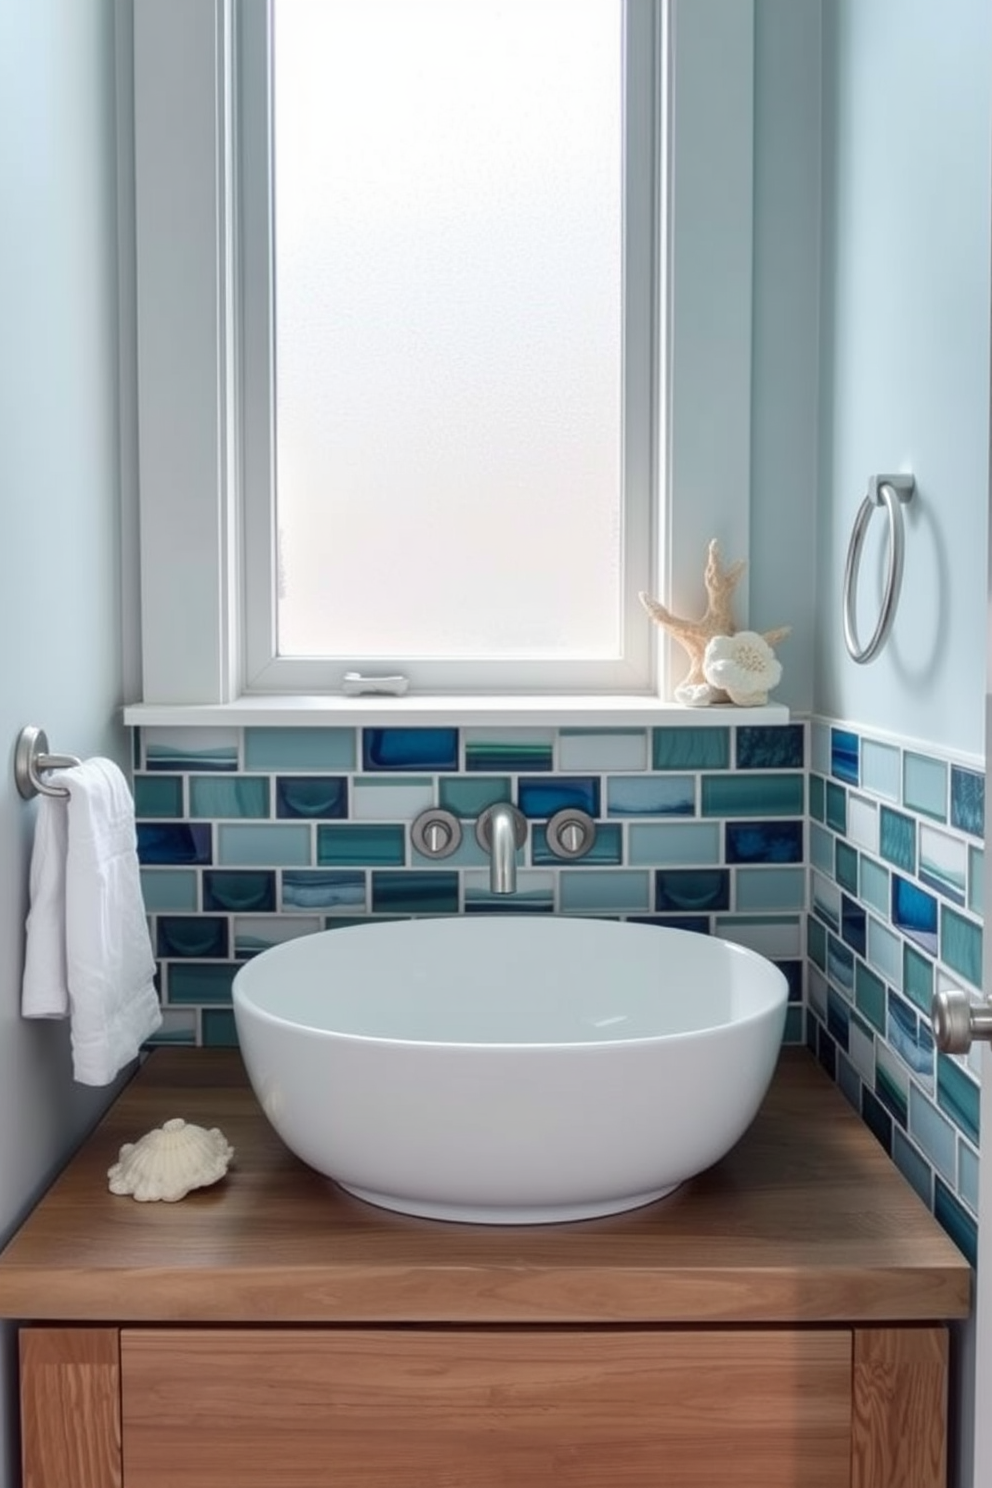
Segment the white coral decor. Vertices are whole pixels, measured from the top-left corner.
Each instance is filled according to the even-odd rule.
[[[707,682],[713,687],[725,691],[733,704],[740,706],[757,706],[767,703],[768,693],[781,680],[782,668],[771,648],[761,634],[751,631],[741,631],[732,635],[713,637],[706,646],[703,661],[703,672]]]
[[[224,1176],[235,1152],[219,1128],[205,1129],[175,1117],[133,1143],[124,1144],[120,1149],[119,1160],[107,1171],[111,1193],[130,1196],[141,1202],[160,1200],[176,1202],[195,1189],[211,1185]]]

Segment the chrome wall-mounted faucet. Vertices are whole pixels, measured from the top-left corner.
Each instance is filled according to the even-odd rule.
[[[498,802],[483,812],[477,820],[476,829],[477,842],[491,855],[490,889],[493,894],[507,895],[516,892],[516,851],[526,840],[528,827],[527,820],[521,812],[508,802]]]

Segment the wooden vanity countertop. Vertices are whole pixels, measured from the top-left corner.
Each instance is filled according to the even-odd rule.
[[[804,1050],[785,1050],[764,1105],[744,1139],[720,1163],[652,1206],[609,1218],[553,1226],[491,1227],[440,1223],[392,1214],[353,1198],[295,1158],[275,1135],[253,1096],[237,1051],[161,1049],[152,1054],[0,1255],[0,1317],[29,1320],[197,1323],[461,1323],[538,1324],[940,1321],[969,1314],[972,1270],[817,1063]],[[237,1155],[226,1179],[177,1203],[140,1203],[108,1193],[106,1174],[121,1146],[174,1116],[225,1132]]]

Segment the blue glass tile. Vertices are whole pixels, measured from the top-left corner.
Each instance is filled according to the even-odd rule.
[[[953,1182],[955,1177],[955,1170],[957,1139],[953,1127],[915,1085],[911,1084],[909,1100],[909,1127],[911,1136],[931,1163],[936,1168]]]
[[[898,875],[893,873],[891,889],[891,916],[894,926],[932,955],[936,955],[938,950],[938,925],[937,902],[934,897]]]
[[[805,871],[801,868],[777,868],[758,867],[738,869],[736,876],[736,907],[741,910],[801,909],[805,907],[806,897]]]
[[[143,730],[146,769],[157,771],[235,771],[238,766],[238,729],[150,728]]]
[[[607,778],[607,814],[611,816],[662,816],[693,815],[695,810],[695,777],[656,774],[637,777],[621,776]]]
[[[728,728],[704,726],[683,728],[661,727],[652,730],[652,765],[655,770],[692,771],[706,769],[726,769],[730,762],[730,733]]]
[[[867,948],[867,918],[865,910],[855,901],[845,894],[841,895],[841,933],[843,940],[861,955],[865,955]]]
[[[245,729],[245,762],[248,769],[285,772],[296,771],[317,773],[354,770],[356,759],[355,730],[351,728],[293,727],[250,727]]]
[[[203,873],[203,902],[205,910],[217,910],[241,913],[257,913],[274,911],[276,907],[275,884],[275,873],[271,871],[211,870]]]
[[[299,775],[276,778],[276,815],[280,818],[304,818],[317,819],[342,818],[348,815],[347,781],[344,777],[334,776],[316,777]]]
[[[134,778],[134,802],[136,818],[175,818],[184,816],[183,797],[183,782],[180,776],[161,775],[157,776],[139,775]]]
[[[185,823],[154,823],[138,822],[137,827],[137,849],[140,863],[146,865],[187,864],[202,864],[211,862],[212,829],[209,824],[196,825]]]
[[[981,927],[966,919],[948,906],[943,906],[941,913],[940,954],[944,962],[975,988],[980,988],[982,983],[983,935]]]
[[[656,872],[655,911],[689,912],[701,913],[728,909],[730,904],[730,875],[726,869],[661,869]]]
[[[847,994],[849,998],[853,997],[855,984],[855,959],[852,950],[832,934],[828,934],[827,941],[826,972],[831,982]]]
[[[647,766],[648,748],[646,731],[642,729],[598,729],[564,728],[559,731],[559,769],[566,772],[644,770]]]
[[[836,1080],[837,1046],[826,1028],[818,1023],[816,1033],[816,1051],[819,1062],[831,1080]]]
[[[979,1199],[979,1158],[963,1141],[959,1141],[958,1148],[959,1167],[958,1195],[973,1212],[977,1214]]]
[[[980,1119],[980,1093],[978,1085],[957,1063],[942,1053],[936,1055],[937,1079],[937,1103],[945,1115],[976,1145],[979,1141]]]
[[[532,818],[546,818],[565,807],[576,807],[595,817],[599,817],[600,783],[596,777],[570,777],[555,776],[549,779],[537,779],[521,778],[518,783],[518,806],[525,815]]]
[[[903,948],[903,992],[923,1012],[929,1016],[933,993],[933,980],[934,970],[933,963],[907,942]]]
[[[257,865],[267,867],[306,865],[311,861],[311,836],[309,827],[302,824],[283,825],[267,824],[228,824],[218,826],[218,862],[229,865]]]
[[[281,909],[285,911],[300,910],[332,910],[342,907],[364,907],[366,898],[365,877],[364,873],[327,871],[287,870],[282,875]]]
[[[403,866],[406,860],[406,830],[402,824],[348,824],[321,825],[317,830],[317,863],[322,866]]]
[[[849,1016],[847,1004],[831,987],[828,991],[827,1018],[827,1028],[834,1041],[846,1052],[849,1044]]]
[[[363,768],[368,771],[377,770],[457,770],[459,766],[459,736],[456,728],[368,728],[363,731]]]
[[[223,1004],[231,1002],[231,988],[234,976],[240,967],[234,962],[212,962],[178,961],[169,963],[167,979],[168,1001],[173,1004],[187,1005],[202,1004]]]
[[[140,872],[142,892],[145,909],[149,912],[195,912],[198,907],[197,899],[198,885],[197,875],[193,870],[165,868],[161,869],[143,868]]]
[[[703,776],[701,782],[701,815],[706,816],[752,815],[757,816],[798,816],[804,811],[804,783],[801,775],[728,775],[719,776]]]
[[[466,896],[465,911],[467,915],[509,916],[526,915],[549,915],[554,913],[554,907],[552,902],[524,901],[514,902],[518,896],[475,894],[471,899]]]
[[[659,824],[631,823],[628,829],[628,860],[633,865],[659,865],[688,866],[718,864],[720,860],[721,844],[720,828],[716,822],[701,823],[663,823]]]
[[[803,823],[799,821],[777,821],[773,822],[728,822],[725,827],[726,839],[726,859],[731,864],[803,862]]]
[[[875,1030],[884,1036],[886,1025],[887,1007],[885,986],[879,977],[865,966],[863,962],[857,961],[856,966],[855,989],[855,1005],[860,1013]]]
[[[868,926],[868,960],[875,969],[879,971],[893,984],[898,984],[901,973],[902,943],[898,936],[870,916]]]
[[[509,896],[492,894],[488,869],[483,873],[470,870],[464,874],[464,896],[466,913],[551,913],[554,907],[555,876],[550,872],[539,870],[523,870],[518,873],[516,893]]]
[[[890,888],[888,871],[867,857],[862,855],[860,866],[860,896],[863,902],[887,918],[890,906]]]
[[[778,968],[784,975],[788,984],[788,998],[790,1002],[801,1002],[803,998],[804,974],[804,967],[801,959],[780,959],[775,962]]]
[[[884,806],[880,810],[879,850],[881,857],[910,875],[916,872],[916,825],[913,819]]]
[[[456,871],[413,870],[405,872],[376,871],[372,875],[372,909],[377,913],[432,914],[456,914],[458,910],[458,875]]]
[[[859,889],[858,856],[857,851],[839,837],[836,841],[835,854],[835,874],[837,882],[853,896],[857,897]]]
[[[469,771],[495,773],[508,772],[515,773],[549,771],[553,769],[553,736],[551,731],[515,729],[465,730],[465,768]]]
[[[831,772],[834,777],[855,786],[859,783],[859,740],[857,735],[849,731],[831,728]]]
[[[866,1086],[863,1086],[861,1112],[864,1122],[886,1152],[891,1155],[892,1143],[892,1119],[879,1101]]]
[[[928,1208],[932,1207],[933,1176],[931,1168],[901,1131],[896,1130],[893,1135],[893,1158],[902,1175],[910,1184]]]
[[[456,776],[441,778],[439,782],[439,805],[460,818],[475,819],[488,807],[500,801],[509,801],[511,797],[511,784],[509,778],[504,776],[469,778]]]
[[[919,877],[921,881],[955,903],[964,907],[966,897],[968,866],[968,853],[966,845],[961,839],[921,823],[919,834]]]
[[[229,955],[228,934],[228,920],[224,917],[205,915],[179,916],[159,915],[157,922],[157,941],[156,954],[160,957],[208,958],[223,959]]]
[[[619,825],[598,823],[596,837],[592,847],[582,858],[571,863],[575,867],[599,867],[622,864],[623,860],[621,830]],[[537,866],[560,866],[563,860],[551,852],[547,845],[546,831],[543,826],[535,825],[532,834],[532,862]]]
[[[233,1012],[221,1009],[205,1009],[202,1015],[202,1042],[204,1047],[213,1048],[238,1048],[237,1032]]]
[[[951,766],[951,822],[957,828],[977,837],[982,837],[984,833],[984,811],[985,781],[983,775],[957,766]]]
[[[902,1060],[909,1070],[926,1084],[932,1082],[934,1063],[934,1046],[932,1038],[912,1008],[901,997],[889,990],[887,1006],[887,1039],[892,1049]]]
[[[802,724],[791,724],[782,726],[739,726],[736,731],[736,761],[738,769],[773,769],[802,768],[804,764],[804,728]]]
[[[805,1009],[799,1005],[790,1005],[786,1011],[786,1018],[782,1043],[788,1046],[802,1046],[805,1039]]]
[[[826,802],[825,811],[826,824],[833,830],[843,835],[847,830],[847,800],[845,788],[831,781],[827,781],[825,787]]]
[[[978,1267],[978,1232],[976,1223],[940,1178],[935,1178],[934,1213],[936,1218],[973,1267]]]
[[[632,871],[620,869],[584,872],[580,870],[562,869],[559,875],[560,908],[565,913],[614,912],[643,913],[649,911],[649,875],[647,871]]]
[[[946,820],[947,780],[948,771],[945,763],[927,756],[907,752],[904,757],[903,774],[903,804],[908,808],[942,821]]]
[[[131,756],[132,772],[138,772],[142,767],[142,730],[136,727],[131,730]]]
[[[971,846],[969,850],[969,860],[967,904],[972,913],[981,916],[984,912],[984,849]]]
[[[826,818],[825,793],[825,781],[821,776],[811,774],[809,778],[809,813],[816,822],[824,823]]]
[[[905,1130],[908,1124],[908,1077],[899,1067],[895,1057],[881,1040],[876,1040],[875,1094],[901,1128]]]
[[[825,927],[816,919],[811,916],[807,920],[807,951],[810,958],[821,971],[826,972],[827,942],[827,932]]]
[[[861,1080],[854,1066],[848,1058],[842,1055],[838,1058],[837,1082],[842,1093],[848,1102],[856,1111],[860,1112],[861,1092]]]
[[[189,784],[190,794],[190,816],[200,818],[266,818],[269,814],[269,782],[267,777],[238,775],[229,777],[205,776],[191,776]]]

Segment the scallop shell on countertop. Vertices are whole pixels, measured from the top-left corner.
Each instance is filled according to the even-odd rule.
[[[225,1175],[235,1151],[219,1129],[207,1129],[176,1118],[149,1132],[135,1143],[124,1144],[120,1150],[119,1161],[108,1169],[109,1189],[114,1194],[131,1196],[138,1201],[178,1201],[194,1189],[211,1185]]]

